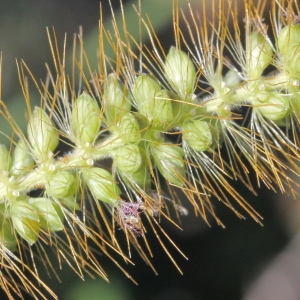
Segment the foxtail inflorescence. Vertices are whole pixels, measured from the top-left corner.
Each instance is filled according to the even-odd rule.
[[[268,188],[294,194],[292,179],[288,175],[290,171],[298,176],[300,96],[300,28],[297,1],[272,1],[270,26],[264,23],[264,16],[268,17],[264,0],[255,5],[252,1],[244,0],[245,14],[242,18],[234,8],[228,12],[223,8],[231,3],[224,0],[214,7],[219,16],[211,23],[207,22],[205,8],[203,15],[196,15],[192,9],[180,16],[179,10],[174,7],[174,22],[175,44],[165,54],[149,21],[141,19],[141,26],[148,31],[152,48],[132,39],[126,27],[118,28],[113,18],[115,34],[107,32],[100,20],[98,66],[91,66],[85,53],[82,39],[74,46],[72,75],[66,74],[65,53],[60,56],[54,32],[48,32],[54,63],[54,72],[49,66],[47,82],[38,84],[23,61],[18,64],[20,82],[27,106],[28,122],[27,131],[23,132],[12,117],[5,104],[1,99],[1,113],[14,131],[10,146],[0,145],[0,249],[1,257],[0,284],[11,300],[25,291],[37,298],[49,299],[41,289],[56,297],[39,278],[34,261],[41,259],[46,267],[56,274],[45,251],[47,247],[54,249],[60,265],[64,259],[82,278],[85,273],[95,273],[107,280],[107,276],[91,250],[96,248],[107,256],[130,277],[119,263],[118,256],[127,263],[131,263],[131,248],[135,249],[151,268],[151,245],[147,243],[146,232],[151,229],[174,264],[180,270],[160,236],[175,245],[159,224],[162,217],[175,224],[174,216],[188,215],[188,209],[180,203],[179,194],[189,200],[195,213],[199,215],[208,223],[214,218],[218,224],[223,226],[214,209],[213,199],[221,201],[239,217],[245,212],[261,224],[261,217],[231,185],[232,180],[239,180],[254,192],[254,185],[265,184]],[[31,78],[41,96],[41,106],[31,108],[27,78]],[[103,45],[104,38],[108,40],[116,57],[106,57]],[[124,231],[127,243],[124,247],[118,240],[119,231]],[[256,174],[257,183],[250,182],[250,174]],[[139,56],[132,49],[133,43],[138,47]],[[28,280],[27,273],[37,281]],[[80,82],[74,82],[77,75]]]

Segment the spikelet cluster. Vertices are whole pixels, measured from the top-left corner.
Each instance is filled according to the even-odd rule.
[[[107,280],[107,275],[94,255],[92,249],[105,254],[130,277],[119,263],[120,259],[130,264],[132,247],[155,270],[151,263],[151,245],[147,243],[146,232],[152,230],[165,251],[175,265],[180,270],[160,236],[175,245],[159,224],[162,217],[175,224],[174,216],[188,215],[188,208],[181,205],[178,195],[183,195],[190,201],[192,210],[207,222],[213,219],[223,226],[214,209],[213,199],[219,200],[239,217],[248,214],[260,223],[262,218],[232,186],[232,180],[238,180],[252,191],[262,183],[271,189],[294,194],[288,172],[299,174],[300,60],[300,30],[298,1],[274,1],[270,13],[264,10],[265,1],[257,4],[244,0],[244,16],[233,9],[226,11],[230,1],[219,1],[215,8],[219,15],[209,24],[205,12],[197,16],[192,9],[179,18],[180,11],[174,7],[174,45],[165,54],[149,21],[141,19],[141,26],[148,32],[151,42],[150,48],[132,39],[124,21],[123,28],[118,28],[113,18],[115,33],[107,32],[100,19],[98,66],[91,66],[85,53],[81,36],[75,44],[73,55],[73,74],[67,74],[65,53],[60,54],[54,33],[48,32],[55,70],[48,67],[48,80],[41,84],[36,81],[23,61],[18,64],[19,78],[27,107],[28,123],[26,132],[21,131],[2,100],[1,113],[14,131],[10,148],[0,145],[0,284],[11,300],[27,291],[37,299],[57,298],[39,278],[35,265],[35,260],[42,260],[49,272],[56,272],[47,255],[46,248],[53,248],[59,265],[65,260],[80,277],[95,273]],[[35,84],[41,98],[41,106],[31,107],[28,79]],[[115,53],[115,57],[107,57],[102,44],[107,39]],[[123,232],[127,242],[125,247],[116,238]],[[269,25],[264,23],[264,16],[271,17]],[[256,175],[256,182],[250,182],[251,173]],[[132,44],[138,47],[137,54],[132,49]],[[28,280],[28,273],[36,282]]]

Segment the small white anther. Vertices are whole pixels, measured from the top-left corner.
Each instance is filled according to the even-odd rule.
[[[50,172],[51,171],[55,171],[56,168],[54,164],[50,164],[49,167]]]
[[[229,105],[225,105],[224,108],[225,111],[230,112],[231,110],[230,106]]]
[[[92,166],[94,165],[94,160],[92,158],[88,158],[86,161],[87,165]]]
[[[194,109],[190,111],[190,115],[193,116],[197,115],[196,114],[196,110]]]
[[[263,91],[265,90],[265,84],[260,84],[259,87],[260,90]]]
[[[15,189],[12,193],[14,197],[16,197],[20,196],[20,192],[16,190]]]
[[[158,131],[154,133],[154,137],[157,139],[161,138],[160,137],[160,131],[159,133]]]

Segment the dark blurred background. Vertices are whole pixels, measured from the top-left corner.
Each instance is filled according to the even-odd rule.
[[[282,275],[264,283],[260,276],[280,260],[282,251],[289,251],[290,243],[294,243],[299,228],[297,215],[299,211],[297,200],[281,197],[263,188],[259,190],[257,198],[236,184],[238,190],[264,218],[263,228],[248,217],[244,220],[239,219],[224,207],[216,204],[217,213],[227,228],[223,229],[212,222],[210,228],[199,218],[193,217],[193,211],[189,206],[189,215],[182,219],[183,232],[167,224],[162,225],[189,260],[187,261],[178,254],[175,249],[170,248],[184,274],[180,275],[161,248],[155,237],[150,232],[148,239],[154,254],[153,263],[160,275],[156,276],[134,252],[135,267],[128,266],[128,270],[140,285],[136,286],[132,283],[104,257],[100,257],[111,281],[109,285],[101,279],[92,279],[88,278],[83,282],[66,266],[60,274],[62,284],[54,278],[45,280],[62,300],[94,300],[98,299],[121,300],[133,299],[154,300],[187,300],[248,299],[300,299],[296,292],[289,298],[284,293],[283,298],[277,292],[269,298],[265,293],[281,287],[277,284],[289,278]],[[17,76],[16,60],[24,59],[37,79],[46,79],[45,62],[52,61],[45,28],[54,26],[59,42],[62,46],[65,32],[68,36],[68,46],[72,45],[73,34],[82,26],[88,52],[96,58],[97,44],[97,32],[100,6],[98,0],[0,0],[0,50],[3,54],[2,83],[2,96],[22,123],[25,109],[20,105],[22,98]],[[166,48],[173,44],[171,1],[162,1],[141,1],[149,16]],[[102,1],[103,10],[106,21],[110,23],[109,5],[107,1]],[[133,13],[132,4],[138,1],[123,1],[126,11]],[[199,1],[192,1],[195,8],[201,10],[203,4]],[[117,12],[120,6],[119,1],[112,0],[113,7]],[[186,1],[179,1],[182,7],[186,7]],[[1,122],[1,130],[8,130]],[[0,299],[6,299],[5,294],[0,294]],[[128,25],[132,17],[127,20]],[[43,273],[43,278],[48,278]],[[280,268],[276,274],[280,274]],[[294,274],[300,271],[296,269]]]

